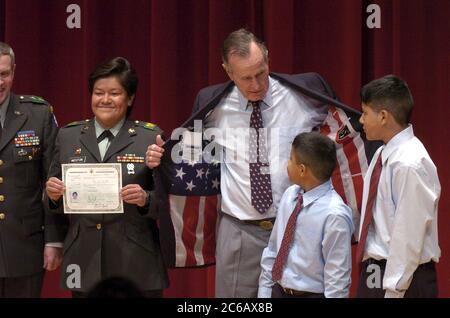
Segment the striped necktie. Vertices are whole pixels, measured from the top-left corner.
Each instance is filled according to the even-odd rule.
[[[288,220],[283,237],[281,245],[276,257],[272,270],[272,279],[275,283],[281,279],[283,270],[288,256],[289,252],[294,236],[296,225],[297,218],[303,206],[303,198],[301,192],[298,193],[297,203],[295,207]]]

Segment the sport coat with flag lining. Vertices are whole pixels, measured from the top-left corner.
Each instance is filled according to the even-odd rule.
[[[172,149],[180,140],[169,140],[164,144],[165,152],[161,165],[155,169],[155,180],[159,201],[161,245],[166,264],[170,267],[195,267],[215,264],[215,236],[217,213],[220,209],[220,188],[216,185],[220,180],[220,164],[199,163],[194,165],[186,163],[175,164],[171,159]],[[290,75],[270,72],[270,76],[297,92],[303,94],[315,106],[329,105],[327,116],[319,131],[333,140],[337,149],[337,165],[332,177],[333,186],[352,209],[355,229],[359,229],[359,215],[361,206],[363,179],[374,152],[380,146],[380,142],[370,142],[366,140],[359,119],[361,112],[339,101],[329,84],[318,73],[309,73]],[[194,127],[194,120],[203,120],[208,114],[234,86],[233,81],[203,88],[198,94],[195,101],[192,114],[181,126],[192,131]],[[180,182],[186,176],[193,180],[196,174],[209,172],[202,184],[191,184],[183,188]],[[203,147],[208,144],[203,140]]]

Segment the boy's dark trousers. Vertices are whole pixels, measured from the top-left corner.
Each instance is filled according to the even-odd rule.
[[[358,298],[384,298],[385,292],[383,288],[383,280],[386,264],[386,260],[382,260],[378,261],[373,259],[369,259],[364,262],[363,263],[356,296]],[[410,285],[403,298],[436,298],[438,295],[437,278],[435,266],[435,263],[432,261],[430,262],[419,265],[414,274]],[[379,266],[380,279],[379,277],[380,286],[373,287],[375,279],[373,275],[376,275],[377,270],[373,270],[377,267],[371,266],[373,269],[367,267],[371,265]]]

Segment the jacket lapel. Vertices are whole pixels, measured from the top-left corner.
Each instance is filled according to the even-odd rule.
[[[270,73],[270,76],[282,81],[282,82],[294,87],[297,91],[324,104],[328,104],[336,106],[346,111],[354,113],[357,111],[351,107],[347,105],[342,103],[336,99],[335,99],[320,92],[311,89],[307,87],[305,83],[296,79],[293,75],[276,73]]]
[[[95,132],[94,119],[92,119],[84,125],[81,131],[80,141],[91,154],[95,159],[98,162],[102,162],[98,146]]]
[[[28,116],[25,112],[20,106],[20,102],[18,100],[17,96],[11,94],[11,98],[9,103],[7,112],[5,120],[5,126],[2,132],[2,136],[0,142],[0,151],[3,149],[23,126],[27,120]]]
[[[133,122],[128,120],[127,119],[117,135],[113,140],[106,153],[104,157],[103,162],[108,162],[108,161],[111,157],[113,155],[117,153],[126,147],[133,142],[133,139],[129,136],[133,136],[137,133],[136,132],[134,128],[132,128]]]
[[[231,81],[225,83],[217,86],[212,93],[199,107],[180,127],[184,127],[190,129],[194,129],[194,120],[199,119],[203,120],[210,110],[211,111],[219,102],[224,95],[226,93],[234,87],[234,83]],[[168,139],[163,147],[167,149],[177,142],[176,140]]]
[[[213,94],[201,105],[200,105],[198,110],[180,127],[187,127],[192,126],[193,128],[193,123],[194,119],[204,119],[207,113],[215,107],[220,101],[224,95],[234,87],[234,83],[231,80],[219,86],[215,89]]]

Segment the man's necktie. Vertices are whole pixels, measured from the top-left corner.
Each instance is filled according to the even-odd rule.
[[[371,176],[368,197],[367,201],[365,214],[361,231],[361,234],[359,242],[357,246],[356,257],[356,262],[361,270],[361,264],[363,260],[364,252],[369,228],[371,223],[373,219],[373,208],[375,201],[377,193],[378,185],[382,169],[382,157],[381,152],[376,162]]]
[[[250,119],[250,137],[249,142],[250,176],[251,198],[251,204],[261,214],[265,213],[273,203],[271,182],[270,175],[270,170],[268,160],[268,156],[264,136],[260,137],[260,128],[262,133],[263,123],[259,102],[250,102],[253,108]]]
[[[299,192],[296,206],[295,207],[288,220],[285,230],[281,245],[275,260],[272,270],[272,279],[275,283],[281,279],[282,274],[289,252],[289,250],[293,240],[295,231],[297,218],[302,208],[303,204],[303,198],[301,192]]]
[[[99,143],[105,139],[105,138],[109,138],[108,139],[110,143],[114,138],[114,135],[109,131],[111,130],[104,130],[99,136],[97,139],[97,143]]]

